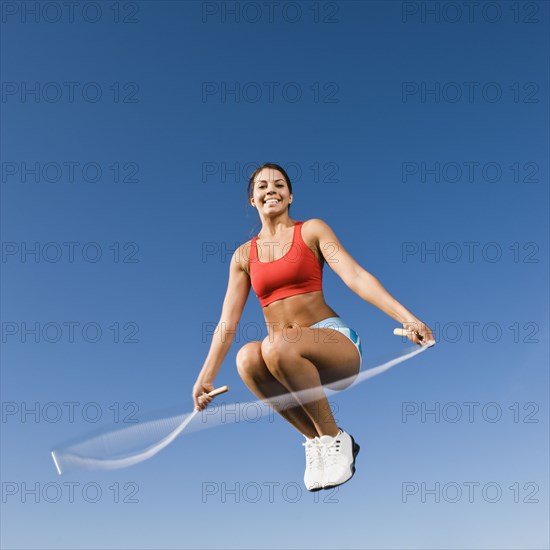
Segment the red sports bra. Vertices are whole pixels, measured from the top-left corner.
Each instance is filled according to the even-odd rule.
[[[293,240],[283,256],[274,261],[266,262],[260,261],[258,257],[257,235],[251,240],[249,269],[252,288],[255,292],[262,307],[264,307],[277,300],[304,293],[322,290],[322,266],[315,255],[302,239],[301,230],[302,221],[297,221],[294,227]]]

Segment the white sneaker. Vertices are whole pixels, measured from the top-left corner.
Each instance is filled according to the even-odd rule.
[[[319,438],[317,437],[310,439],[306,437],[306,441],[302,444],[305,448],[306,460],[306,467],[304,475],[304,484],[309,491],[317,491],[323,488],[323,447]]]
[[[326,435],[320,437],[320,441],[323,447],[324,468],[323,471],[323,488],[328,488],[340,485],[351,479],[355,472],[355,458],[359,451],[360,447],[349,434],[340,429],[339,435],[333,437]]]

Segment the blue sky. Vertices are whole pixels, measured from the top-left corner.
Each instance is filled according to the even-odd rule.
[[[547,548],[549,544],[548,467],[548,209],[548,3],[540,2],[362,2],[273,3],[272,12],[263,2],[149,2],[79,3],[72,12],[62,3],[3,2],[1,39],[2,427],[2,547],[7,548]],[[208,327],[219,319],[232,250],[259,230],[257,214],[246,206],[246,185],[251,166],[274,161],[286,167],[294,183],[293,219],[325,219],[353,257],[409,309],[435,329],[438,346],[330,400],[338,421],[361,445],[354,480],[335,491],[310,494],[302,486],[304,461],[300,435],[280,418],[235,422],[183,436],[149,461],[124,470],[75,472],[59,478],[48,455],[52,447],[95,430],[121,427],[168,409],[182,413],[192,410],[191,388],[209,349]],[[390,333],[397,323],[361,300],[325,265],[325,299],[362,337],[365,369],[398,355],[408,345]],[[236,403],[254,398],[236,374],[234,355],[256,329],[265,331],[260,305],[252,292],[241,320],[241,330],[215,383],[232,387],[217,403]]]

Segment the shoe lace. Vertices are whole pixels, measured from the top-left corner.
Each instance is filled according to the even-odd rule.
[[[307,441],[301,444],[305,447],[306,455],[306,460],[309,467],[313,466],[316,463],[320,463],[322,459],[322,446],[317,436],[316,438]]]
[[[340,446],[341,442],[338,436],[330,443],[325,445],[324,454],[324,458],[325,466],[331,466],[337,463],[338,459],[340,455]]]

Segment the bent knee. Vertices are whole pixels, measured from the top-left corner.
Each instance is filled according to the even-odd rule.
[[[236,356],[236,362],[237,370],[240,376],[243,377],[252,375],[260,369],[265,367],[262,356],[260,342],[250,342],[240,348]]]
[[[287,359],[295,353],[296,353],[296,346],[281,336],[267,336],[261,343],[261,354],[266,364],[270,370],[282,364],[284,359]]]

